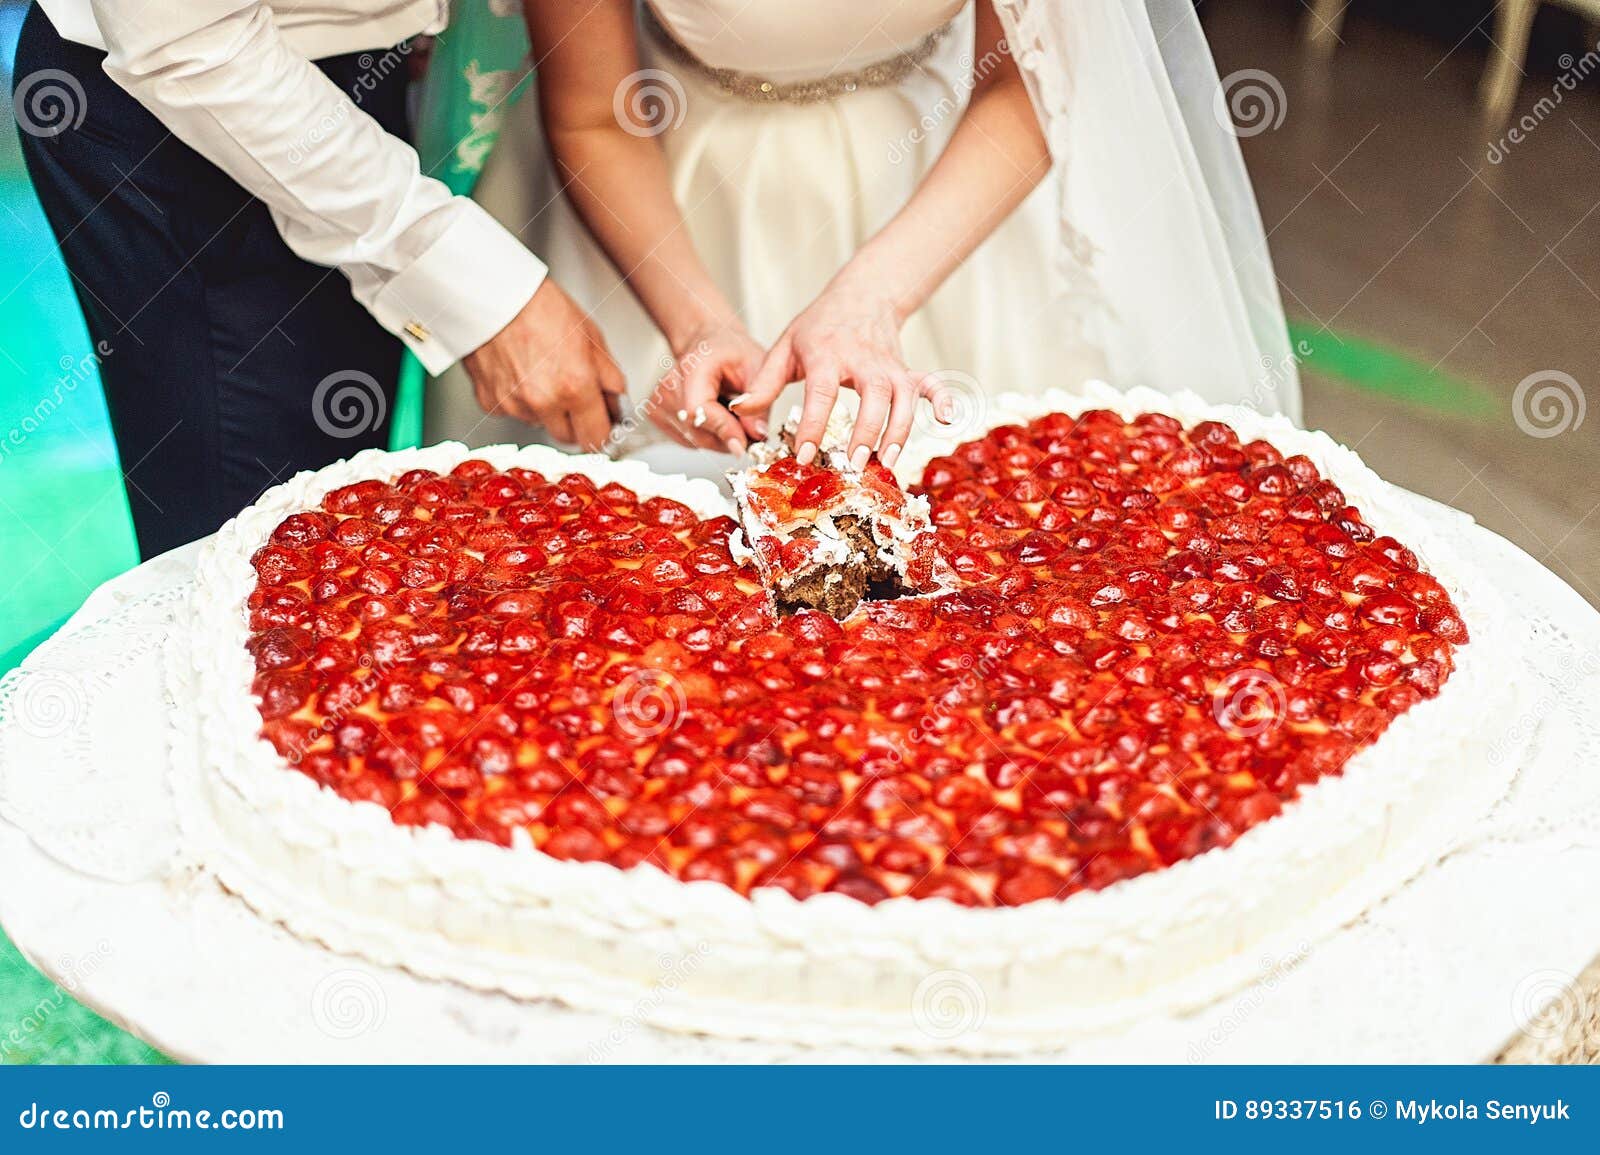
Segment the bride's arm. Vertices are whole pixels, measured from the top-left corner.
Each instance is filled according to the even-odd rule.
[[[971,100],[946,148],[902,210],[845,265],[814,302],[788,328],[768,354],[739,411],[747,422],[760,418],[790,380],[806,381],[798,443],[801,460],[810,460],[841,387],[855,388],[862,401],[850,444],[852,459],[862,463],[881,439],[883,461],[891,466],[910,432],[916,400],[926,388],[904,364],[897,333],[904,322],[1050,171],[1050,154],[1019,70],[1003,45],[1003,28],[990,0],[978,0],[974,60],[998,62],[977,77]]]
[[[579,4],[569,0],[527,0],[525,10],[533,49],[543,124],[564,189],[588,228],[668,340],[677,363],[658,389],[650,418],[683,443],[741,451],[746,441],[743,427],[719,401],[719,394],[739,392],[748,384],[763,355],[699,259],[672,194],[666,161],[656,137],[682,110],[677,102],[682,94],[640,75],[633,0],[601,0]],[[654,109],[665,121],[643,121]],[[644,92],[653,82],[659,102]]]

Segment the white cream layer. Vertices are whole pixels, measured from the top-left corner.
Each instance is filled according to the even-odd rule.
[[[653,475],[641,464],[506,445],[471,451],[455,443],[391,454],[370,451],[276,487],[222,528],[198,566],[192,667],[174,671],[183,706],[197,711],[203,767],[174,781],[198,793],[185,826],[193,856],[261,914],[329,947],[440,979],[627,1016],[647,999],[653,1027],[776,1040],[974,1054],[1059,1048],[1081,1034],[1115,1029],[1144,1015],[1196,1008],[1260,976],[1263,959],[1293,955],[1355,916],[1455,846],[1468,824],[1501,796],[1518,759],[1502,746],[1491,760],[1485,733],[1515,710],[1517,661],[1497,594],[1447,551],[1404,498],[1329,438],[1250,411],[1141,390],[1123,394],[1097,384],[1085,395],[999,396],[990,405],[988,427],[1092,408],[1169,413],[1188,425],[1210,418],[1314,460],[1376,529],[1408,544],[1454,597],[1473,636],[1441,694],[1397,719],[1378,742],[1231,846],[1098,891],[1012,909],[965,909],[942,900],[893,899],[872,908],[834,894],[798,901],[774,889],[746,898],[713,882],[681,882],[653,868],[562,862],[534,850],[458,840],[441,828],[398,827],[379,805],[349,802],[290,769],[259,733],[245,603],[256,577],[248,559],[287,514],[316,506],[328,491],[364,478],[392,479],[412,467],[446,471],[469,456],[558,476],[572,471],[680,500],[705,517],[733,512],[713,483]],[[909,445],[898,471],[906,479],[955,443],[924,438]],[[952,996],[962,1016],[953,1030],[947,1016]]]

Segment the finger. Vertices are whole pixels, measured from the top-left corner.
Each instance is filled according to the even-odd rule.
[[[690,414],[693,427],[709,434],[728,452],[736,455],[744,452],[747,446],[745,433],[738,420],[718,399],[719,389],[722,379],[721,366],[715,363],[695,365],[689,372],[684,392],[685,407]]]
[[[539,419],[536,411],[520,390],[501,397],[495,407],[485,411],[494,415],[507,417],[530,424],[537,423]]]
[[[795,437],[795,457],[802,464],[807,464],[816,457],[827,422],[839,393],[839,371],[830,362],[807,372],[801,416]]]
[[[710,450],[720,454],[726,448],[709,431],[694,424],[694,414],[682,407],[683,399],[680,394],[677,408],[670,410],[662,408],[653,414],[653,421],[670,435],[674,441],[693,450]]]
[[[922,377],[918,383],[918,392],[920,396],[926,398],[932,407],[935,418],[940,424],[949,425],[955,421],[957,413],[957,398],[954,390],[934,374],[929,374]]]
[[[688,430],[691,446],[712,452],[728,453],[729,451],[726,445],[705,429],[695,428],[691,425]]]
[[[723,451],[736,455],[744,453],[748,447],[747,436],[738,419],[723,405],[714,400],[698,406],[693,410],[693,420],[698,431],[706,435]]]
[[[791,338],[786,332],[769,351],[738,401],[737,412],[742,425],[752,436],[765,437],[767,432],[767,416],[772,406],[785,387],[795,379],[798,367],[795,363]]]
[[[689,448],[694,448],[697,444],[690,430],[677,418],[675,411],[659,408],[650,411],[650,420],[654,424],[676,443]]]
[[[491,390],[484,384],[476,384],[474,391],[476,401],[480,408],[486,415],[495,413],[498,408],[497,399]]]
[[[883,439],[883,447],[880,451],[880,459],[886,468],[892,468],[908,439],[914,420],[919,393],[919,384],[909,373],[899,372],[893,377],[893,398],[891,411]]]
[[[622,394],[626,392],[625,378],[612,353],[601,329],[593,322],[592,318],[586,318],[585,328],[601,389],[607,393]]]
[[[540,411],[535,423],[543,427],[551,438],[560,444],[572,445],[576,440],[569,416],[563,409],[549,408]]]
[[[568,404],[567,411],[576,442],[587,452],[593,452],[602,448],[608,439],[612,427],[604,394],[595,381],[591,381],[586,387],[587,392]]]
[[[597,371],[600,387],[608,396],[625,396],[627,392],[626,378],[602,342],[597,354]]]
[[[474,390],[476,401],[485,414],[491,416],[508,416],[523,420],[527,420],[516,410],[521,402],[520,392],[514,390],[501,397],[487,375],[480,380],[474,378]]]
[[[875,373],[865,374],[856,381],[856,390],[861,400],[849,445],[849,458],[852,468],[859,470],[864,468],[878,442],[890,412],[893,397],[892,388],[887,378]]]

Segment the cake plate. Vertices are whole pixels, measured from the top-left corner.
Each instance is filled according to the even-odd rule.
[[[488,994],[330,952],[263,920],[203,871],[179,865],[181,839],[168,780],[168,723],[176,704],[166,698],[162,648],[169,634],[184,629],[197,544],[158,558],[100,587],[73,618],[0,684],[0,922],[19,949],[66,992],[177,1059],[213,1062],[575,1062],[908,1061],[900,1053],[796,1047],[668,1033],[650,1024],[695,960],[663,958],[658,984],[625,1016],[613,1017]],[[1505,595],[1523,645],[1524,665],[1504,672],[1528,688],[1520,715],[1506,720],[1507,750],[1529,738],[1522,766],[1509,791],[1460,846],[1354,922],[1280,957],[1262,957],[1255,981],[1191,1013],[1149,1018],[1128,1029],[1081,1037],[1038,1060],[1101,1062],[1457,1062],[1594,1058],[1600,1039],[1600,906],[1591,899],[1600,856],[1600,614],[1534,559],[1454,510],[1414,498]],[[982,996],[954,980],[908,1011],[934,1039],[955,1040],[985,1015]]]

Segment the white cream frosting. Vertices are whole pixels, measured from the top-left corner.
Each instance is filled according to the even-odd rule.
[[[879,507],[874,497],[860,485],[848,487],[830,511],[813,518],[797,514],[786,525],[762,525],[751,504],[751,484],[755,477],[780,459],[791,454],[802,414],[796,406],[781,427],[750,447],[751,466],[725,474],[734,496],[735,514],[743,526],[732,538],[731,549],[735,560],[760,566],[748,536],[760,531],[787,541],[798,528],[805,527],[814,543],[811,559],[812,566],[837,566],[864,559],[835,524],[838,517],[858,517],[868,526],[875,549],[874,560],[904,578],[918,538],[932,532],[930,503],[926,497],[906,492],[901,510],[893,515]],[[847,451],[857,407],[853,392],[840,396],[828,418],[818,444],[821,464],[849,479],[860,478],[863,472],[851,463]],[[943,558],[934,560],[932,593],[946,592],[957,584],[955,575]],[[917,479],[895,471],[903,486]]]
[[[928,498],[907,493],[901,511],[891,514],[879,506],[874,497],[859,485],[846,489],[832,509],[813,518],[799,515],[782,525],[763,525],[751,507],[751,482],[757,469],[730,472],[726,477],[734,493],[735,514],[744,524],[730,540],[730,550],[736,561],[755,563],[759,560],[749,543],[751,537],[770,534],[782,541],[792,540],[793,532],[804,527],[813,546],[809,561],[812,567],[838,566],[863,559],[859,550],[836,524],[840,517],[856,517],[867,525],[876,549],[876,559],[904,577],[914,544],[922,534],[932,532]],[[846,467],[835,467],[846,476],[861,474]],[[953,584],[953,575],[944,585]]]
[[[653,1026],[741,1037],[942,1052],[1003,1053],[1057,1047],[1084,1033],[1113,1030],[1146,1014],[1195,1008],[1259,976],[1262,958],[1293,953],[1350,920],[1456,846],[1468,824],[1498,800],[1518,762],[1504,750],[1491,760],[1482,731],[1516,708],[1500,598],[1444,548],[1425,520],[1346,448],[1279,418],[1140,389],[1124,395],[1096,383],[1085,394],[1003,395],[990,402],[988,427],[1091,408],[1169,413],[1187,425],[1211,418],[1313,460],[1379,532],[1397,536],[1449,590],[1472,634],[1441,694],[1397,718],[1378,742],[1230,846],[1091,893],[1009,909],[966,909],[942,900],[891,899],[872,908],[831,893],[800,901],[771,888],[748,898],[712,882],[681,882],[654,868],[558,861],[533,849],[459,840],[441,828],[398,827],[379,805],[349,802],[290,769],[259,733],[245,603],[256,577],[248,559],[288,513],[316,506],[328,491],[364,478],[392,479],[412,467],[446,471],[469,456],[558,476],[572,471],[684,502],[703,517],[733,513],[713,483],[654,475],[641,464],[506,445],[471,451],[455,443],[391,454],[369,451],[271,490],[222,529],[200,560],[186,705],[198,710],[203,766],[174,780],[195,802],[182,808],[192,856],[260,913],[332,948],[439,979],[621,1015],[651,996]],[[979,1010],[958,1033],[941,1029],[928,1003],[953,976],[962,999]],[[903,480],[979,429],[954,438],[914,438],[897,467]],[[699,965],[666,998],[659,987],[664,967],[693,954]]]

